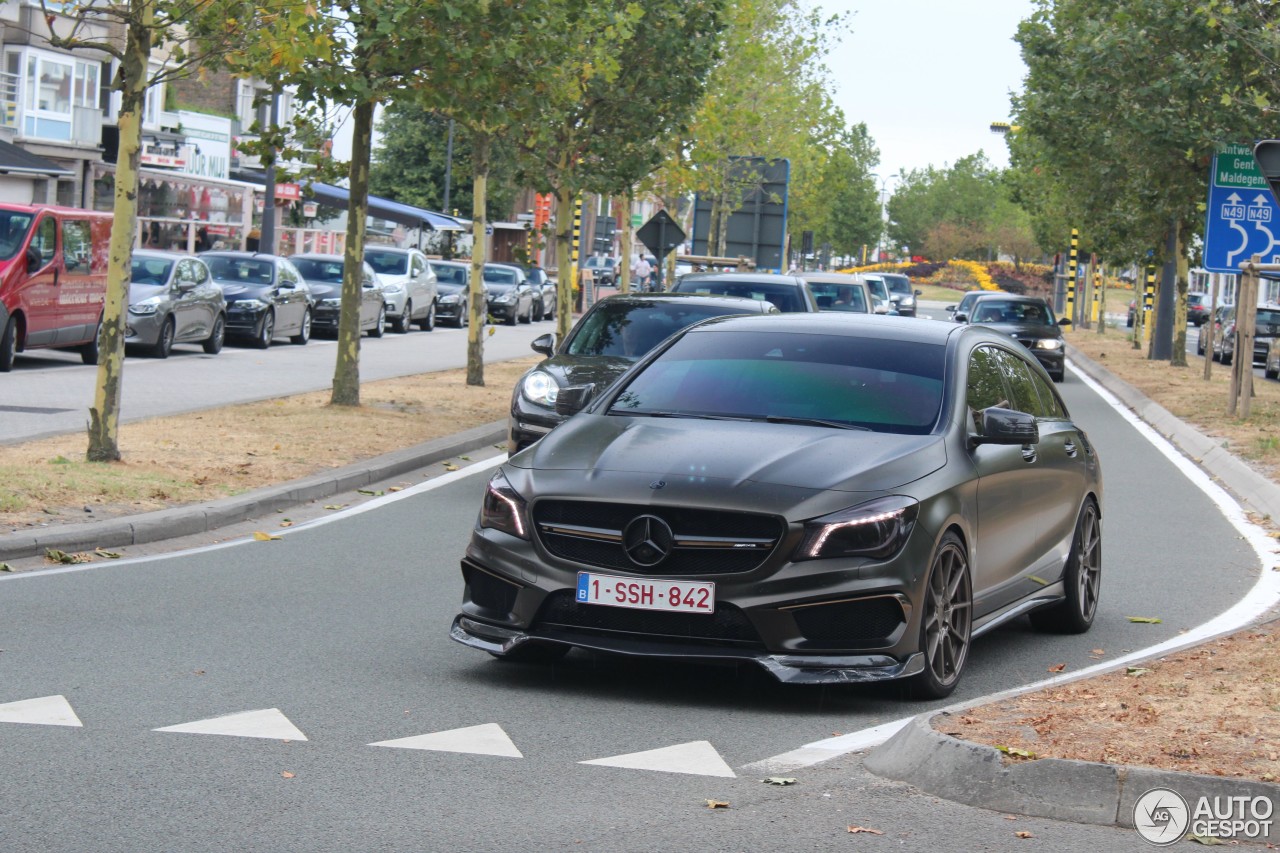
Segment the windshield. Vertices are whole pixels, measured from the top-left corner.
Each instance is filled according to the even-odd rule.
[[[1038,326],[1052,326],[1056,324],[1051,311],[1046,304],[1034,302],[1023,302],[983,299],[974,307],[974,316],[972,322],[980,324],[985,323],[1005,323]]]
[[[944,346],[906,341],[792,333],[729,332],[720,330],[686,334],[633,379],[608,410],[611,415],[644,415],[821,421],[840,426],[903,434],[928,434],[940,412],[943,388]]]
[[[406,275],[408,270],[408,256],[402,253],[376,250],[366,250],[365,259],[374,269],[376,273],[388,275]]]
[[[1280,326],[1280,312],[1276,311],[1259,309],[1256,316],[1256,324],[1260,329],[1264,327],[1269,334],[1274,331],[1275,327]]]
[[[274,265],[272,261],[253,258],[214,256],[205,255],[204,258],[214,279],[219,281],[262,285],[272,283],[274,279]]]
[[[486,283],[502,286],[513,286],[518,283],[518,279],[516,271],[508,268],[494,267],[485,267],[483,271],[483,278]]]
[[[809,287],[821,311],[839,311],[865,313],[869,313],[865,289],[858,285],[847,285],[828,283],[810,283]]]
[[[33,214],[4,210],[0,210],[0,260],[7,260],[15,256],[25,239],[28,230],[33,220]]]
[[[713,295],[730,295],[771,302],[781,312],[803,312],[808,310],[798,288],[794,286],[778,283],[706,278],[694,279],[684,278],[675,286],[674,291]]]
[[[466,268],[441,264],[432,264],[431,266],[437,277],[438,284],[445,284],[463,286],[467,285],[469,280],[468,270]]]
[[[735,313],[732,309],[717,306],[672,304],[628,303],[620,300],[615,302],[604,302],[583,319],[567,343],[566,354],[587,356],[609,356],[638,359],[672,334],[704,319]]]
[[[881,277],[885,282],[892,293],[906,295],[913,295],[909,279],[906,275],[890,274],[885,274]]]
[[[167,259],[139,257],[135,255],[131,262],[131,283],[135,284],[156,285],[165,285],[169,280],[169,274],[175,262]]]
[[[303,278],[311,281],[342,284],[344,264],[341,260],[324,260],[300,258],[295,257],[291,259],[295,267]]]

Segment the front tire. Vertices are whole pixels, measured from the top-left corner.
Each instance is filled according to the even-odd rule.
[[[425,318],[419,322],[419,326],[422,331],[431,332],[434,330],[436,323],[436,309],[435,302],[433,301]]]
[[[950,531],[941,539],[933,558],[921,608],[920,649],[925,658],[925,669],[907,681],[907,689],[917,699],[941,699],[952,693],[960,681],[970,645],[972,621],[972,588],[965,548],[958,535]]]
[[[274,312],[268,311],[264,317],[262,323],[259,333],[254,341],[254,346],[259,349],[268,349],[274,340],[275,326]]]
[[[412,323],[412,315],[413,305],[411,300],[406,302],[403,312],[393,323],[393,330],[400,334],[406,334],[410,331]]]
[[[531,302],[525,315],[518,321],[524,324],[532,324],[534,315],[534,304]]]
[[[1077,524],[1072,547],[1063,576],[1066,595],[1063,601],[1048,608],[1030,613],[1031,624],[1038,630],[1053,633],[1078,634],[1088,631],[1094,619],[1100,594],[1101,566],[1101,529],[1100,514],[1096,503],[1090,497],[1082,509]]]
[[[0,372],[10,372],[16,359],[17,345],[17,317],[9,317],[2,336],[0,336]]]
[[[89,365],[97,365],[100,357],[100,338],[102,330],[102,321],[100,317],[94,335],[91,341],[81,346],[79,351],[84,364]]]
[[[386,310],[385,305],[380,306],[378,317],[374,327],[369,330],[369,336],[373,338],[380,338],[384,336],[386,325]]]
[[[171,352],[176,332],[176,324],[173,317],[167,317],[163,325],[160,334],[156,342],[152,347],[150,353],[153,358],[160,359],[167,359]]]
[[[290,339],[293,344],[298,345],[306,345],[309,341],[311,337],[312,327],[312,312],[308,308],[304,313],[301,326],[299,332]]]

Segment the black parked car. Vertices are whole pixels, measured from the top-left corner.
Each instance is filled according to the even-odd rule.
[[[287,258],[271,254],[246,252],[216,251],[201,254],[215,281],[221,285],[227,302],[227,335],[250,339],[257,348],[268,348],[276,336],[289,336],[292,343],[305,345],[311,337],[315,300],[306,282]]]
[[[957,310],[956,319],[986,326],[1013,337],[1034,354],[1055,382],[1063,382],[1065,366],[1065,343],[1061,327],[1070,324],[1070,318],[1055,319],[1051,308],[1043,298],[991,293],[977,298],[973,303],[969,314]]]
[[[540,336],[532,342],[532,348],[547,357],[517,381],[512,397],[508,433],[508,449],[512,454],[530,445],[566,419],[554,409],[561,387],[591,383],[602,391],[636,361],[668,336],[690,325],[712,317],[734,314],[778,313],[771,303],[739,297],[717,297],[686,294],[661,293],[657,294],[616,294],[600,300],[579,320],[557,351],[552,333]]]
[[[483,280],[487,291],[488,311],[489,316],[513,326],[519,323],[533,323],[536,305],[534,290],[525,278],[521,269],[514,265],[486,263],[483,268]]]
[[[1093,623],[1100,591],[1102,479],[1099,458],[1040,366],[1011,338],[984,327],[824,312],[807,316],[716,318],[676,333],[600,394],[579,386],[560,390],[559,411],[580,413],[499,468],[490,481],[462,565],[465,588],[452,639],[500,657],[550,660],[573,648],[644,656],[755,663],[782,681],[845,683],[907,678],[914,695],[936,698],[949,694],[959,682],[975,637],[1028,612],[1036,628],[1081,633]]]
[[[429,263],[437,278],[437,319],[441,322],[461,328],[469,325],[470,319],[469,299],[470,275],[470,262],[439,260],[431,260]]]
[[[341,255],[307,253],[290,256],[290,260],[309,286],[316,301],[313,325],[313,332],[337,335],[339,327],[343,276],[345,258]],[[376,338],[383,337],[387,314],[381,285],[376,274],[368,262],[362,262],[362,286],[358,329]]]
[[[682,276],[672,289],[676,292],[737,296],[772,302],[781,313],[809,312],[819,311],[816,302],[801,278],[791,275],[777,275],[765,273],[695,273]]]

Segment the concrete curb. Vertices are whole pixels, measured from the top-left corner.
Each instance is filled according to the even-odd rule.
[[[454,457],[476,448],[506,441],[507,425],[505,419],[339,468],[289,482],[210,502],[176,507],[138,515],[81,524],[63,525],[0,535],[0,561],[40,555],[49,548],[72,552],[140,544],[204,532],[261,515],[366,486]]]
[[[865,767],[879,776],[909,784],[929,794],[972,806],[1025,815],[1093,824],[1133,827],[1135,801],[1152,788],[1167,788],[1181,794],[1193,812],[1200,797],[1233,797],[1269,797],[1273,803],[1280,803],[1280,785],[1239,779],[1063,759],[1007,760],[996,748],[957,739],[933,729],[932,721],[950,712],[934,712],[920,715],[866,757]],[[1280,841],[1280,821],[1275,821],[1267,834],[1251,840]]]

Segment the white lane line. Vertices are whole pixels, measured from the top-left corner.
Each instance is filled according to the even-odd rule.
[[[621,768],[731,778],[736,778],[736,774],[708,741],[696,741],[683,744],[640,752],[579,762],[580,764],[615,767]]]
[[[373,743],[368,746],[386,747],[520,758],[524,757],[502,727],[495,723],[490,723],[445,731]]]
[[[153,729],[152,731],[263,738],[294,741],[307,741],[306,737],[277,707],[236,713],[177,725]]]
[[[1078,671],[957,703],[940,710],[954,710],[971,705],[984,704],[1067,683],[1119,668],[1131,662],[1177,651],[1244,626],[1280,603],[1280,572],[1267,570],[1275,558],[1277,541],[1268,537],[1265,530],[1251,522],[1234,498],[1210,479],[1207,474],[1109,392],[1072,365],[1074,374],[1112,408],[1205,494],[1256,553],[1262,570],[1256,582],[1240,601],[1216,617],[1166,641]],[[777,772],[809,766],[849,753],[866,750],[885,741],[912,720],[915,715],[840,736],[812,742],[797,749],[746,765],[743,769],[752,772]]]
[[[78,727],[83,727],[83,724],[63,695],[54,695],[0,704],[0,723],[10,723]]]
[[[464,467],[397,492],[375,498],[356,506],[314,519],[287,529],[273,531],[272,535],[285,538],[302,531],[347,518],[448,485],[492,467],[506,459],[506,454],[496,454]],[[118,568],[182,556],[198,554],[247,545],[259,544],[249,536],[183,550],[121,559],[107,562],[80,564],[0,576],[0,583],[109,568]]]

